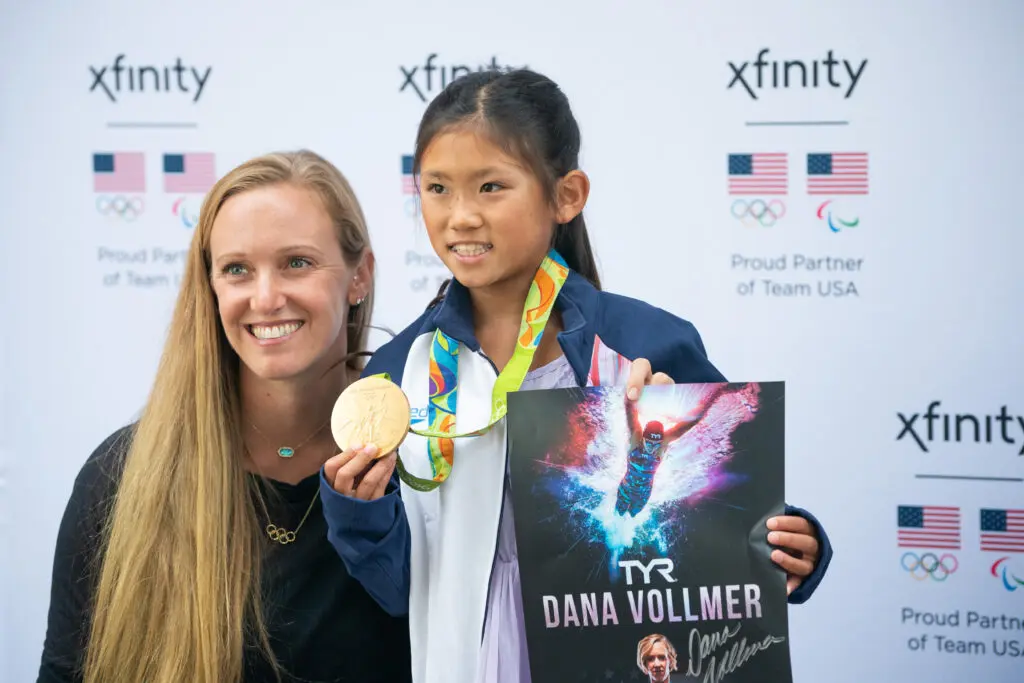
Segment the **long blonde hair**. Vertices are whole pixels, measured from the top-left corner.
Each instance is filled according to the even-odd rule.
[[[256,642],[277,669],[262,613],[260,590],[261,541],[249,481],[242,464],[242,439],[239,425],[238,360],[222,329],[210,280],[210,234],[218,211],[227,198],[250,189],[277,183],[292,183],[315,191],[335,224],[345,261],[354,268],[370,245],[365,219],[354,193],[342,173],[318,155],[305,151],[264,155],[230,170],[207,194],[189,253],[167,340],[150,396],[137,424],[107,524],[85,662],[85,683],[234,683],[242,679],[244,644]],[[349,312],[348,352],[365,350],[373,302],[372,280],[366,298]],[[358,370],[361,363],[350,356],[347,365]]]

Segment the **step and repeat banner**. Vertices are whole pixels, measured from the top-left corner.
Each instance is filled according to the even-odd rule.
[[[817,514],[836,545],[830,573],[810,603],[789,608],[793,674],[796,681],[1016,681],[1024,676],[1024,455],[1023,232],[1017,224],[1024,152],[1024,96],[1012,76],[1024,58],[1019,36],[1024,7],[1015,2],[850,3],[668,2],[636,3],[522,0],[511,10],[458,0],[432,8],[416,2],[271,4],[191,1],[175,3],[5,4],[0,31],[3,248],[2,299],[13,323],[1,337],[0,521],[3,525],[3,680],[33,681],[45,628],[53,543],[73,480],[86,457],[109,433],[136,417],[150,387],[201,199],[216,178],[247,158],[274,150],[308,147],[330,158],[352,181],[368,217],[378,265],[377,324],[397,331],[419,314],[446,274],[424,234],[409,176],[416,126],[428,102],[452,79],[475,69],[527,66],[552,76],[567,92],[583,129],[583,166],[593,181],[587,217],[606,288],[651,302],[695,323],[715,364],[733,381],[785,381],[786,499]]]

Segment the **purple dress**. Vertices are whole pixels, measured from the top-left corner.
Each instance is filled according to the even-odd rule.
[[[476,683],[531,683],[527,654],[521,588],[508,473],[506,471],[504,504],[498,536],[497,555],[491,576],[488,608],[476,679]],[[554,361],[528,373],[521,387],[520,391],[578,387],[571,365],[563,355]]]

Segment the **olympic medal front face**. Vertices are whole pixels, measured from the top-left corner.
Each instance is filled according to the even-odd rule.
[[[332,434],[338,446],[343,450],[359,445],[373,444],[379,448],[377,458],[383,457],[396,450],[404,440],[410,428],[410,405],[408,399],[400,387],[391,381],[377,377],[367,377],[354,382],[345,389],[337,400],[332,413]]]

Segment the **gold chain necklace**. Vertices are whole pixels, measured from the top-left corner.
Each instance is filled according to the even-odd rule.
[[[292,531],[276,525],[271,520],[269,511],[265,503],[261,492],[257,489],[257,495],[267,519],[267,523],[265,529],[267,535],[271,541],[284,545],[290,544],[296,540],[297,534],[310,514],[316,501],[319,496],[319,489],[318,487],[299,525]]]
[[[305,439],[294,447],[285,445],[277,448],[277,454],[282,458],[290,458],[294,456],[298,449],[302,447],[323,430],[330,421],[330,416],[326,421]],[[254,423],[250,422],[253,428],[268,444],[273,445],[270,441],[259,429]]]

